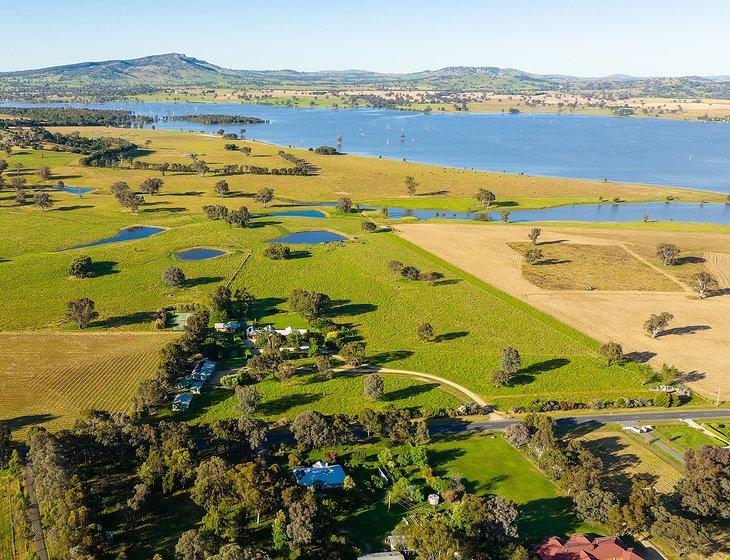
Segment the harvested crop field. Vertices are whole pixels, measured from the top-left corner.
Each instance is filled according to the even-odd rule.
[[[650,360],[653,365],[673,364],[686,374],[685,382],[701,394],[715,397],[720,388],[721,398],[728,399],[730,368],[730,298],[727,294],[699,300],[671,274],[671,267],[662,268],[644,259],[666,278],[673,278],[675,285],[684,287],[681,291],[630,291],[546,290],[535,285],[522,275],[522,256],[507,244],[525,242],[530,228],[516,225],[478,225],[402,224],[397,227],[401,236],[483,280],[549,314],[567,324],[602,342],[612,340],[621,343],[625,352],[642,361]],[[559,229],[543,228],[540,241],[555,242],[559,240],[575,245],[618,245],[627,248],[622,240],[599,236],[588,228],[590,236],[574,233],[578,228],[573,227],[570,233]],[[671,312],[675,317],[664,334],[655,339],[646,334],[642,325],[651,313]],[[659,235],[653,231],[655,239],[666,239],[669,234]],[[629,248],[639,259],[644,257]],[[623,230],[621,234],[630,238],[630,234]],[[724,259],[714,259],[716,263],[724,263]]]
[[[36,332],[32,333],[0,333],[0,342],[5,349],[12,349],[0,366],[0,381],[4,389],[0,394],[0,420],[9,420],[13,430],[48,422],[55,427],[67,426],[85,410],[99,408],[114,411],[127,411],[139,380],[152,374],[156,366],[158,349],[172,338],[167,334],[145,333],[70,333]]]

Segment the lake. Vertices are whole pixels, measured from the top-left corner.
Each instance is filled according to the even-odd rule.
[[[322,230],[314,230],[310,231],[304,231],[291,233],[269,241],[269,243],[296,244],[321,244],[342,241],[347,241],[346,237],[333,232]]]
[[[152,102],[144,103],[130,101],[71,105],[130,110],[140,115],[155,116],[211,113],[249,115],[269,120],[268,124],[246,125],[247,137],[286,146],[313,147],[336,144],[338,134],[345,138],[341,150],[351,153],[465,168],[537,175],[619,181],[697,188],[730,194],[730,124],[690,121],[576,115],[444,113],[429,114],[381,109],[296,109],[263,105]],[[221,126],[177,121],[155,123],[158,128],[215,132],[220,128],[237,134],[242,126]],[[30,104],[5,102],[4,105],[25,106]]]
[[[190,261],[205,260],[226,254],[225,251],[218,249],[199,247],[179,251],[175,253],[177,258],[184,261]]]
[[[93,242],[72,247],[72,249],[86,248],[121,242],[142,239],[165,231],[165,228],[152,226],[133,226],[121,230],[116,235]]]

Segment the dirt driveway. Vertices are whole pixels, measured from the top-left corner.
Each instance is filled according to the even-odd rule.
[[[520,270],[522,257],[506,243],[526,241],[530,227],[513,225],[400,224],[397,229],[400,236],[504,291],[528,303],[602,342],[612,340],[621,343],[625,352],[650,361],[655,367],[665,363],[674,365],[687,374],[687,384],[703,395],[715,398],[719,389],[723,400],[730,396],[730,294],[700,300],[686,291],[665,292],[595,291],[544,290],[524,279]],[[621,240],[595,236],[595,231],[587,235],[542,227],[541,242],[562,240],[574,244],[614,244],[626,247]],[[668,311],[675,317],[666,333],[656,339],[650,338],[643,329],[643,323],[650,314]],[[730,257],[722,254],[710,260],[715,275],[724,279],[729,275]]]

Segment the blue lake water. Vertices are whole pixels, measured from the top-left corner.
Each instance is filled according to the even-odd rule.
[[[82,187],[65,186],[59,186],[55,187],[55,190],[61,191],[77,195],[81,195],[93,192],[94,188]]]
[[[341,148],[344,152],[458,167],[526,174],[671,185],[730,193],[730,124],[636,118],[535,114],[429,114],[378,109],[295,109],[262,105],[153,102],[143,103],[130,101],[72,105],[131,110],[141,115],[156,116],[208,113],[250,115],[269,120],[267,124],[245,125],[247,137],[277,144],[308,148],[335,144],[338,134],[345,138]],[[158,128],[215,132],[219,128],[238,134],[241,125],[223,126],[175,121],[155,123]],[[29,105],[6,101],[5,105]]]
[[[86,244],[76,246],[71,248],[75,249],[92,247],[109,244],[145,238],[165,231],[165,228],[150,226],[133,226],[121,230],[114,236]]]
[[[327,217],[324,212],[317,210],[292,210],[290,211],[277,211],[265,214],[269,216],[288,217],[302,217],[319,219]]]
[[[650,221],[669,221],[707,223],[730,225],[730,204],[714,203],[653,202],[647,203],[625,203],[613,204],[609,202],[601,204],[560,206],[542,209],[509,211],[509,221],[513,223],[538,221],[615,222],[637,222],[646,219]],[[408,217],[413,217],[423,220],[431,219],[462,220],[485,220],[500,221],[500,211],[480,212],[456,212],[440,210],[424,210],[388,207],[388,216],[394,219]],[[381,210],[376,207],[360,206],[364,210]]]
[[[333,232],[321,230],[312,230],[292,233],[269,241],[271,243],[294,244],[319,244],[343,241],[347,241],[346,237]]]
[[[225,254],[225,251],[219,249],[205,248],[192,248],[176,252],[176,257],[181,260],[188,261],[204,260],[216,257]]]

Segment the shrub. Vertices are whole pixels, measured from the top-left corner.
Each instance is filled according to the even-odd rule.
[[[368,220],[362,223],[362,229],[368,233],[372,233],[376,231],[377,229],[377,225],[373,222]]]
[[[69,275],[78,278],[84,278],[92,276],[92,260],[90,256],[79,256],[73,260],[69,267]]]
[[[278,260],[284,260],[289,258],[291,254],[291,250],[288,246],[281,244],[268,244],[264,250],[263,255],[271,259]]]
[[[163,274],[162,279],[169,285],[174,287],[178,287],[182,285],[185,281],[185,275],[181,268],[174,266],[170,266],[172,267],[167,268]]]

